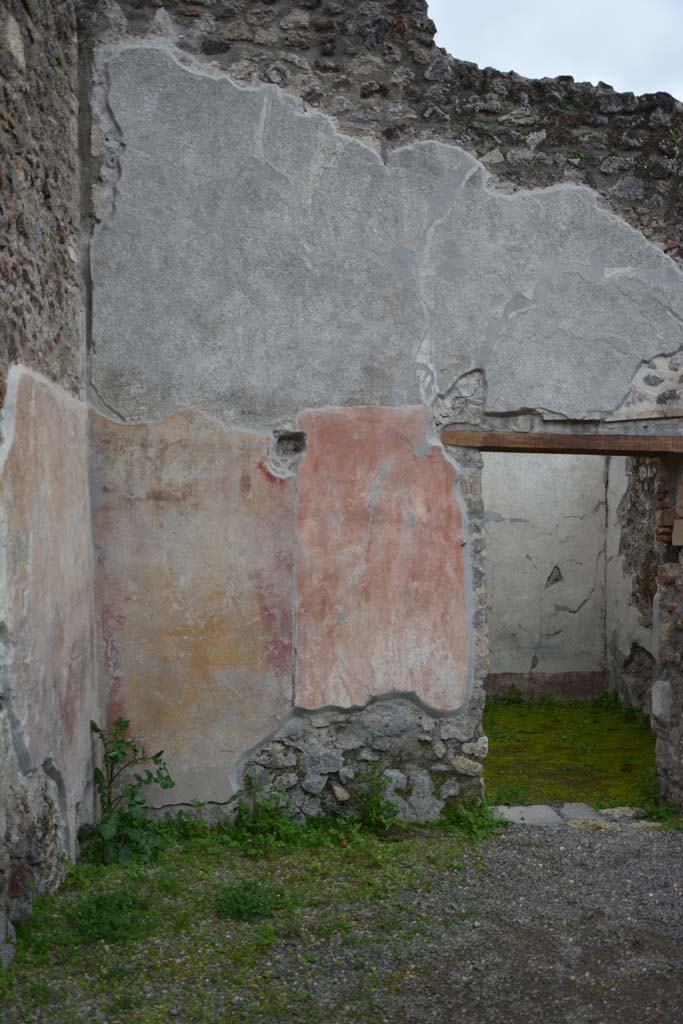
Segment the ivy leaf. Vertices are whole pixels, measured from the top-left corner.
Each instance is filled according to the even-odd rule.
[[[118,829],[118,820],[116,815],[113,815],[104,817],[100,823],[100,833],[105,842],[113,840],[117,833]]]

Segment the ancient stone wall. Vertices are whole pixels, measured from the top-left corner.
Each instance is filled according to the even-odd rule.
[[[0,8],[0,400],[3,405],[0,444],[0,829],[0,962],[12,956],[14,924],[29,911],[33,898],[63,876],[66,857],[75,857],[78,825],[92,814],[90,718],[101,717],[95,678],[93,580],[86,404],[78,398],[84,390],[84,351],[80,296],[79,238],[78,77],[76,22],[73,4],[34,0],[8,0]]]
[[[652,688],[658,675],[661,635],[660,604],[671,599],[661,593],[660,574],[667,565],[677,565],[683,538],[683,487],[681,480],[680,460],[666,457],[658,459],[643,457],[630,459],[614,458],[609,459],[608,511],[607,614],[607,641],[609,687],[624,700],[650,712]]]
[[[657,739],[657,758],[662,796],[680,804],[683,800],[683,560],[683,555],[679,555],[679,562],[662,565],[658,573],[659,595],[659,640],[657,676],[652,693],[652,720]]]
[[[489,669],[485,685],[487,693],[500,694],[514,687],[527,696],[543,692],[559,697],[588,697],[600,694],[605,689],[605,604],[606,484],[605,461],[603,457],[506,453],[484,453],[483,492],[486,527],[487,586],[489,597]]]
[[[96,426],[101,669],[113,682],[113,705],[131,714],[137,730],[160,740],[183,784],[180,800],[200,792],[219,803],[231,799],[247,764],[270,772],[269,784],[288,785],[298,806],[317,809],[357,766],[358,753],[386,740],[366,728],[362,745],[339,758],[359,715],[376,706],[404,723],[384,752],[407,781],[403,798],[413,814],[480,785],[480,773],[462,763],[482,758],[479,716],[487,649],[480,456],[439,446],[437,428],[448,422],[520,429],[650,431],[649,417],[662,417],[662,432],[679,430],[671,355],[681,347],[683,276],[672,259],[608,210],[595,191],[577,185],[576,162],[543,159],[542,137],[503,163],[526,168],[515,184],[556,183],[544,190],[502,188],[495,160],[482,163],[454,142],[453,121],[426,118],[419,96],[458,64],[430,47],[430,26],[412,8],[383,19],[377,5],[286,9],[284,4],[249,5],[244,23],[235,4],[122,8],[107,2],[94,22],[92,158],[101,168],[93,183],[91,388],[99,413]],[[333,57],[355,73],[392,64],[391,33],[401,40],[390,75],[408,71],[420,88],[401,90],[406,132],[388,130],[396,100],[389,87],[343,86],[336,71],[316,69],[325,92],[308,93],[308,57],[322,45],[312,25],[317,17],[339,19]],[[625,102],[606,89],[578,90],[615,145]],[[547,87],[531,84],[502,110],[548,113],[530,101]],[[471,731],[451,750],[439,733],[444,723],[462,717]],[[640,125],[644,109],[679,115],[672,100],[634,101]],[[197,580],[212,580],[207,564],[236,584],[193,593]],[[190,723],[211,719],[212,742],[196,747]],[[607,168],[593,180],[621,211]],[[250,642],[238,645],[231,638],[248,610]],[[280,540],[272,552],[262,540],[258,516]],[[219,446],[240,454],[235,465],[220,465]],[[295,69],[280,78],[266,71],[265,60]],[[302,730],[296,754],[285,741],[288,729]],[[370,6],[379,18],[379,42],[368,28]],[[336,122],[309,108],[313,101],[338,115]],[[437,722],[430,741],[417,713]],[[256,722],[255,709],[274,724],[271,732]],[[310,768],[322,750],[327,770]],[[451,108],[462,114],[465,86]],[[164,701],[171,677],[175,700]]]
[[[401,811],[416,821],[481,788],[483,679],[488,665],[481,456],[440,446],[437,428],[447,423],[622,432],[680,432],[681,271],[681,105],[664,94],[639,98],[562,79],[535,82],[457,61],[433,46],[434,29],[422,0],[339,3],[318,1],[79,2],[81,97],[77,101],[75,21],[71,4],[10,0],[1,14],[2,172],[0,259],[6,332],[0,357],[9,387],[3,427],[3,671],[0,710],[4,847],[0,883],[3,941],[34,890],[55,880],[59,852],[73,853],[77,824],[90,813],[88,717],[102,717],[101,686],[111,714],[129,712],[136,735],[164,746],[178,781],[177,800],[232,801],[247,770],[286,792],[302,815],[342,807],[363,764],[385,765]],[[657,582],[666,611],[655,714],[668,793],[678,797],[679,689],[675,568]],[[677,497],[658,493],[660,538],[673,565]],[[61,389],[81,393],[83,338],[88,339],[89,455],[85,455],[85,408]],[[93,575],[97,591],[97,653],[93,655]],[[81,127],[82,202],[79,207],[78,123]],[[88,459],[95,509],[84,485]],[[97,565],[90,547],[90,523],[97,538]]]
[[[29,366],[80,395],[83,383],[83,339],[80,309],[78,111],[78,58],[74,4],[69,0],[57,4],[47,0],[6,0],[0,11],[0,297],[3,321],[0,333],[0,396],[4,396],[8,369],[13,362]]]

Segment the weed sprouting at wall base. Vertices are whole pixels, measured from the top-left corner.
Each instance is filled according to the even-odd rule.
[[[79,841],[84,844],[84,854],[90,859],[107,863],[140,859],[146,861],[153,860],[164,846],[158,831],[153,828],[147,817],[148,806],[141,790],[152,784],[168,789],[174,786],[161,750],[150,755],[134,740],[126,736],[130,723],[120,716],[109,731],[90,721],[91,732],[100,740],[102,748],[102,767],[95,767],[93,778],[100,804],[100,819],[97,824],[83,826],[79,832]]]

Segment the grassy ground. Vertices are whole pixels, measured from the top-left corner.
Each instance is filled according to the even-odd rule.
[[[652,786],[655,760],[655,742],[647,718],[635,709],[618,707],[608,698],[585,701],[524,701],[507,698],[487,701],[483,723],[490,743],[484,778],[492,802],[519,804],[542,802],[579,801],[598,806],[643,804]]]
[[[325,821],[297,827],[277,806],[264,804],[241,824],[210,828],[188,816],[161,829],[167,846],[155,863],[78,864],[57,893],[38,899],[33,916],[21,926],[15,964],[0,979],[0,1020],[8,1024],[254,1024],[426,1021],[420,1000],[448,948],[466,961],[480,917],[478,888],[496,868],[499,844],[485,844],[480,855],[474,842],[501,830],[484,807],[458,810],[452,820],[430,827],[406,829],[392,823],[379,788],[362,809],[367,828],[356,821]],[[485,778],[494,802],[579,800],[599,804],[642,803],[642,778],[652,780],[653,738],[643,717],[605,702],[515,702],[488,702],[484,720],[491,743]],[[496,957],[502,940],[493,939],[481,952]],[[492,885],[492,923],[499,919],[495,891],[501,880]],[[448,979],[469,977],[457,963]],[[453,1005],[450,994],[442,1010]]]
[[[427,895],[453,884],[464,850],[475,839],[499,830],[484,810],[471,810],[458,823],[429,829],[414,829],[380,837],[354,823],[314,825],[288,833],[282,842],[266,834],[235,843],[228,833],[199,827],[184,837],[174,836],[156,864],[78,865],[58,893],[38,899],[33,916],[21,926],[15,963],[5,977],[5,1024],[164,1024],[175,1019],[185,1024],[209,1024],[305,1021],[366,1021],[392,986],[400,986],[416,957],[414,945],[430,929],[434,913],[420,906]],[[452,926],[464,922],[471,913],[467,906],[448,906]],[[327,1009],[321,1017],[319,977],[328,978]]]

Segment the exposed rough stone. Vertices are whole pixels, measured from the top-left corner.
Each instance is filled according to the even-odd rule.
[[[658,676],[653,693],[653,725],[657,738],[656,749],[662,797],[683,805],[683,551],[678,563],[661,565],[658,573],[659,595],[659,653]]]
[[[393,791],[404,791],[407,785],[407,776],[402,772],[395,769],[386,769],[384,772],[384,776],[389,779],[391,787]]]
[[[322,774],[331,774],[339,771],[343,764],[343,755],[339,752],[335,750],[322,750],[320,751],[314,751],[303,758],[302,764],[305,771],[313,775]]]
[[[478,762],[463,756],[458,756],[452,759],[453,768],[460,774],[471,776],[481,775],[483,772],[483,766]]]
[[[463,754],[470,757],[480,760],[486,757],[488,753],[488,739],[486,736],[482,736],[476,741],[463,744]]]
[[[632,807],[624,806],[604,809],[598,812],[600,817],[609,821],[618,822],[630,821],[636,818],[638,814],[638,809]]]
[[[77,156],[77,131],[78,59],[73,1],[32,0],[29,6],[20,0],[6,0],[0,11],[0,292],[2,296],[2,325],[0,329],[0,406],[4,397],[8,367],[17,361],[34,368],[77,394],[81,392],[83,367],[79,291],[79,174]]]
[[[453,777],[447,779],[439,789],[439,796],[442,801],[446,801],[453,797],[457,797],[461,790],[461,784]]]
[[[606,607],[607,664],[609,688],[624,701],[639,707],[647,713],[650,709],[650,691],[655,678],[657,656],[653,614],[657,585],[657,567],[666,557],[666,545],[658,541],[656,535],[657,512],[655,491],[658,465],[657,459],[643,457],[636,459],[610,458],[608,466],[607,565],[606,581],[609,598]]]
[[[434,820],[439,816],[444,807],[444,802],[436,797],[434,791],[434,785],[428,771],[421,769],[411,771],[409,775],[409,794],[407,799],[393,797],[406,821],[413,822],[422,822]]]
[[[443,721],[440,726],[440,735],[443,740],[453,740],[466,741],[472,734],[474,727],[470,716],[450,718]]]
[[[422,711],[415,701],[402,697],[375,701],[362,708],[341,715],[325,710],[318,712],[298,712],[279,729],[271,742],[250,755],[243,768],[244,774],[254,776],[265,790],[275,789],[286,793],[286,804],[297,817],[305,817],[310,812],[353,813],[354,795],[370,765],[388,766],[381,771],[388,783],[388,795],[406,821],[419,822],[436,818],[448,803],[482,794],[481,764],[462,755],[463,744],[449,735],[451,719],[435,719]],[[481,757],[486,746],[479,722],[473,718],[468,738]],[[276,765],[272,750],[281,746],[287,749],[297,762],[295,772],[289,768],[289,758],[279,757]],[[348,741],[349,736],[356,737],[361,731],[372,745],[380,743],[381,753]],[[446,764],[438,755],[441,746],[449,760]],[[466,731],[461,720],[459,733]],[[311,795],[318,802],[310,803]]]
[[[330,786],[332,792],[336,800],[340,803],[345,803],[351,800],[351,795],[345,787],[332,779]]]

